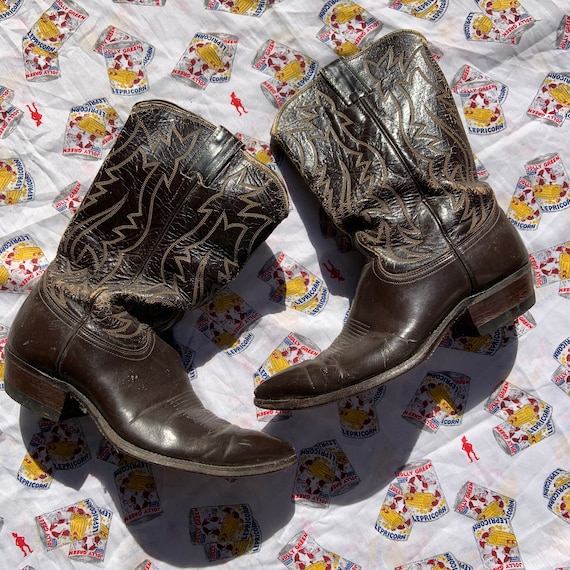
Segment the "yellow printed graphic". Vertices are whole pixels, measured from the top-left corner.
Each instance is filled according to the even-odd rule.
[[[499,504],[495,500],[485,507],[485,509],[481,512],[477,518],[477,520],[482,520],[494,517],[498,517],[503,515],[504,513]]]
[[[138,76],[137,73],[131,70],[123,69],[108,69],[107,72],[109,79],[114,83],[125,89],[133,86]]]
[[[496,527],[492,527],[489,532],[487,539],[488,543],[495,546],[509,547],[513,547],[517,546],[516,536],[513,533],[500,529]]]
[[[39,247],[30,245],[17,244],[14,248],[14,252],[13,259],[16,261],[26,261],[43,257],[43,251]]]
[[[106,133],[106,127],[99,121],[91,115],[87,115],[82,118],[76,123],[79,128],[86,132],[94,135],[100,138],[104,137]]]
[[[301,65],[301,61],[296,59],[286,64],[281,70],[276,73],[276,78],[281,81],[284,82],[298,81],[302,79],[304,75],[304,72]]]
[[[494,26],[492,20],[488,17],[481,14],[476,16],[473,20],[472,24],[474,29],[485,35],[489,34],[492,30]]]
[[[306,570],[327,570],[327,564],[323,561],[317,561],[313,563],[307,566],[306,565]]]
[[[518,221],[523,221],[534,215],[534,211],[529,205],[517,198],[513,198],[511,201],[510,206],[513,215]]]
[[[468,342],[465,347],[467,351],[472,352],[477,352],[482,350],[486,346],[490,345],[492,341],[491,335],[487,335],[479,337],[470,337]]]
[[[407,493],[403,496],[407,505],[421,512],[429,512],[431,509],[434,502],[436,502],[436,498],[434,494],[428,493],[417,492],[415,493]]]
[[[250,539],[251,540],[244,540],[233,542],[232,547],[232,555],[235,557],[241,556],[251,550],[254,545],[254,540]]]
[[[56,456],[64,460],[70,460],[73,456],[77,447],[77,443],[72,441],[55,441],[46,443],[46,449],[48,453]]]
[[[508,422],[515,427],[519,427],[537,420],[537,416],[532,405],[531,404],[527,404],[515,412],[508,418]]]
[[[109,106],[103,106],[97,108],[103,108],[107,113],[107,117],[108,121],[116,121],[119,117],[118,113],[113,107]]]
[[[550,185],[534,185],[533,190],[535,198],[545,201],[549,204],[555,204],[559,201],[562,191],[562,187],[559,185],[554,184]]]
[[[294,297],[299,297],[303,295],[307,290],[302,276],[299,276],[285,282],[280,288],[281,290],[287,298]]]
[[[557,102],[566,107],[570,107],[570,86],[566,84],[561,84],[556,87],[550,90],[551,95]]]
[[[57,27],[49,18],[48,14],[44,13],[39,19],[37,23],[38,33],[40,39],[47,40],[59,37],[59,31]]]
[[[285,357],[281,353],[277,348],[269,355],[269,360],[268,369],[270,374],[276,374],[281,371],[289,367],[289,363]]]
[[[107,540],[109,536],[110,527],[107,525],[103,524],[102,526],[101,524],[101,530],[98,535],[99,536],[104,540]]]
[[[313,476],[326,482],[333,482],[335,478],[335,475],[333,470],[325,459],[321,457],[316,457],[311,465],[308,466],[308,470]]]
[[[252,8],[258,3],[258,0],[236,0],[235,4],[231,10],[231,13],[238,14],[244,14]]]
[[[350,5],[338,6],[333,9],[333,13],[338,24],[344,24],[355,18],[355,17],[360,15],[365,11],[362,7],[358,5]]]
[[[400,527],[405,526],[405,520],[403,516],[399,513],[392,509],[387,505],[383,505],[381,509],[380,514],[386,528],[393,531]]]
[[[533,445],[543,440],[545,436],[545,430],[544,430],[531,434],[529,434],[528,438],[530,446],[531,445]]]
[[[495,112],[491,109],[477,107],[473,108],[469,107],[465,107],[463,111],[467,119],[481,126],[489,126],[492,118]]]
[[[237,535],[242,533],[245,525],[242,519],[236,514],[227,514],[224,519],[221,526],[219,538],[221,542],[230,542]]]
[[[349,41],[345,41],[339,46],[334,50],[338,55],[344,57],[353,55],[359,51],[359,49],[356,45]]]
[[[5,190],[9,185],[14,183],[17,179],[17,173],[11,170],[8,170],[5,166],[0,169],[0,192]]]
[[[37,480],[46,475],[46,470],[45,466],[35,459],[28,454],[27,452],[22,462],[22,468],[25,473],[25,477],[29,480]]]
[[[2,265],[1,267],[0,265],[0,284],[4,285],[8,282],[9,278],[9,272],[6,267]]]
[[[364,410],[352,408],[339,408],[339,416],[342,421],[346,423],[354,430],[361,429],[364,425],[364,423],[368,417],[368,413]]]
[[[558,477],[556,482],[555,483],[554,488],[557,489],[563,486],[567,483],[570,482],[570,475],[566,476],[560,476]]]
[[[433,400],[440,408],[449,413],[453,413],[455,410],[455,404],[451,396],[445,386],[439,384],[435,386],[428,389],[428,393]]]
[[[227,311],[235,306],[242,304],[242,299],[239,295],[235,294],[219,294],[213,299],[214,309],[217,313],[222,313]]]
[[[4,14],[5,13],[9,10],[9,6],[5,4],[2,0],[0,0],[0,14]]]
[[[43,251],[39,247],[30,245],[17,244],[14,248],[14,252],[13,259],[16,261],[26,261],[43,257]]]
[[[135,472],[130,476],[126,482],[126,486],[130,491],[137,492],[147,492],[156,490],[156,483],[153,477],[149,475],[139,472]]]
[[[220,349],[224,350],[238,344],[239,340],[229,333],[225,331],[220,334],[214,337],[212,340]]]
[[[512,8],[517,8],[521,5],[518,0],[494,0],[491,4],[491,9],[494,11],[498,11],[509,10]]]
[[[209,42],[208,44],[198,47],[196,51],[199,57],[212,69],[217,70],[221,70],[223,67],[223,63],[221,58],[215,45]]]
[[[5,196],[6,194],[5,203],[7,205],[12,205],[22,201],[26,193],[24,190],[9,190],[11,191],[6,191]]]
[[[44,50],[35,44],[35,43],[31,42],[28,46],[29,49],[35,54],[41,57],[48,58],[53,57],[53,54],[50,53]]]
[[[258,160],[264,164],[268,164],[272,161],[272,157],[270,155],[266,150],[263,149],[258,151],[255,155],[255,156]]]
[[[81,540],[86,535],[89,519],[88,515],[77,512],[73,512],[71,516],[70,527],[71,533],[71,537],[73,541]]]

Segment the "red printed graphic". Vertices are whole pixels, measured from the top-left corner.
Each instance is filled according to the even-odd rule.
[[[231,92],[231,103],[236,109],[240,117],[241,115],[242,117],[242,111],[245,115],[248,112],[243,105],[241,99],[236,96],[235,92]]]
[[[469,460],[469,462],[473,462],[472,455],[475,460],[476,460],[480,459],[475,452],[471,443],[467,440],[466,436],[462,436],[462,448],[466,453]]]
[[[12,532],[12,536],[14,539],[16,546],[19,547],[22,552],[24,556],[24,557],[33,552],[29,545],[27,543],[25,539],[25,537],[21,536],[14,532]]]
[[[339,269],[334,266],[330,259],[323,263],[323,267],[328,271],[331,278],[336,279],[341,282],[345,280],[341,273]]]
[[[32,106],[28,105],[26,105],[31,115],[32,120],[34,120],[36,124],[37,127],[41,126],[42,122],[43,115],[39,112],[34,102],[33,101]]]

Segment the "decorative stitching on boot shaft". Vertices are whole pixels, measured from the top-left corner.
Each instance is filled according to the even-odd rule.
[[[376,257],[386,279],[401,278],[406,274],[420,274],[457,257],[457,248],[487,225],[497,208],[491,188],[477,179],[473,156],[448,85],[421,37],[414,32],[388,35],[357,55],[335,63],[335,73],[322,72],[314,82],[284,105],[277,116],[272,133],[289,158],[293,161],[337,227],[353,236],[357,245],[369,256]],[[333,89],[329,83],[339,77],[338,67],[347,68],[349,83],[357,81],[357,102],[339,99],[337,92],[347,88]]]

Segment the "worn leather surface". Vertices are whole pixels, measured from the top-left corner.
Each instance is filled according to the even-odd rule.
[[[71,392],[93,417],[106,436],[118,447],[143,459],[199,472],[229,476],[271,471],[290,465],[296,459],[292,446],[263,433],[239,428],[221,420],[205,409],[194,393],[178,353],[154,333],[153,325],[160,329],[178,312],[198,307],[236,276],[253,252],[288,213],[286,190],[277,176],[242,150],[241,142],[223,128],[216,128],[197,116],[166,102],[151,101],[137,104],[62,239],[56,257],[15,318],[6,351],[7,370],[6,383],[9,394],[11,361],[24,364]]]
[[[197,116],[167,102],[149,101],[135,105],[120,136],[96,177],[78,212],[62,237],[56,258],[45,273],[46,297],[63,312],[73,313],[73,301],[82,307],[88,302],[92,316],[97,314],[96,323],[84,325],[98,337],[109,335],[126,350],[146,343],[145,332],[141,333],[139,320],[161,328],[179,312],[199,307],[235,277],[254,251],[288,213],[286,192],[280,179],[244,151],[240,142],[222,127],[217,128]]]
[[[427,48],[426,41],[418,32],[400,31],[385,36],[355,56],[339,59],[321,70],[316,81],[286,103],[274,121],[272,138],[296,167],[335,225],[351,235],[353,242],[370,261],[364,268],[348,319],[338,339],[313,361],[302,363],[271,378],[256,390],[256,404],[265,407],[304,407],[352,395],[398,376],[427,358],[449,326],[467,307],[470,300],[528,265],[527,252],[519,236],[497,204],[491,187],[478,179],[471,150],[447,82]]]
[[[281,179],[244,151],[240,142],[221,126],[217,128],[199,117],[167,102],[148,101],[135,105],[120,136],[95,179],[89,192],[60,242],[57,258],[48,271],[46,279],[54,302],[58,302],[57,291],[62,290],[64,307],[69,297],[92,304],[102,294],[104,306],[115,301],[153,308],[185,310],[199,306],[212,297],[217,290],[233,279],[250,256],[288,212],[287,196]],[[125,327],[124,323],[108,323],[108,328]]]
[[[322,70],[317,80],[282,109],[274,122],[272,137],[297,167],[335,224],[352,235],[360,248],[377,259],[378,267],[386,279],[402,280],[416,278],[453,259],[455,247],[467,247],[498,214],[493,192],[489,185],[478,180],[471,150],[447,82],[428,50],[422,36],[416,32],[403,31],[387,35],[356,56],[337,60]]]

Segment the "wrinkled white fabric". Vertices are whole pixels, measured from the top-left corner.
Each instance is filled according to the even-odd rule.
[[[131,570],[147,559],[160,569],[211,567],[202,546],[191,544],[188,515],[193,507],[248,503],[262,532],[261,550],[220,564],[227,569],[285,569],[277,555],[290,539],[304,529],[318,544],[367,570],[389,569],[447,552],[474,568],[483,567],[471,519],[454,511],[455,497],[468,480],[516,500],[512,526],[525,569],[548,570],[570,565],[570,524],[549,510],[542,492],[545,479],[557,468],[570,470],[570,397],[550,379],[559,364],[553,356],[557,346],[570,336],[570,299],[559,294],[558,282],[537,288],[537,301],[531,312],[537,326],[491,355],[440,347],[427,362],[390,384],[376,407],[380,431],[362,440],[343,436],[336,405],[292,413],[288,419],[270,424],[258,422],[253,401],[254,373],[291,331],[303,336],[322,349],[339,333],[356,284],[361,260],[355,252],[340,253],[333,240],[322,237],[315,200],[288,176],[292,212],[256,253],[231,288],[260,315],[248,330],[252,340],[244,350],[231,356],[194,327],[200,313],[188,314],[176,330],[177,340],[195,352],[193,386],[205,405],[219,415],[239,425],[261,429],[294,443],[297,451],[334,438],[346,454],[361,481],[342,496],[332,496],[325,509],[291,500],[296,469],[231,482],[152,466],[163,514],[133,527],[124,524],[113,465],[97,458],[101,435],[87,417],[80,420],[92,458],[76,469],[55,471],[49,489],[28,488],[16,479],[18,470],[40,419],[0,392],[0,556],[2,569],[18,570],[28,565],[38,570],[84,568],[84,563],[68,557],[68,547],[45,550],[34,517],[88,498],[113,514],[103,568]],[[68,219],[52,206],[62,190],[77,180],[87,189],[104,159],[86,160],[63,155],[63,140],[71,108],[104,96],[125,121],[134,102],[150,99],[166,99],[230,130],[268,143],[270,127],[277,110],[259,88],[268,77],[250,65],[265,40],[272,39],[310,57],[323,66],[338,57],[316,37],[323,24],[318,15],[325,2],[317,0],[281,0],[256,17],[205,9],[203,0],[167,0],[163,6],[146,6],[102,0],[78,2],[90,15],[59,49],[60,78],[45,82],[25,81],[21,39],[50,4],[25,0],[13,16],[0,21],[0,84],[15,91],[12,104],[24,112],[17,129],[0,141],[0,159],[19,156],[36,187],[33,201],[0,206],[0,242],[26,232],[51,260]],[[434,23],[390,8],[388,0],[360,0],[359,4],[384,24],[378,36],[400,28],[420,30],[442,54],[440,64],[449,82],[463,65],[470,64],[509,88],[502,106],[507,128],[492,135],[468,135],[474,152],[484,165],[501,207],[506,210],[528,160],[556,152],[570,169],[569,121],[556,128],[525,114],[548,73],[570,71],[570,50],[556,49],[557,26],[570,7],[564,0],[522,2],[536,24],[524,32],[518,44],[466,40],[463,26],[469,13],[481,11],[476,2],[452,0],[440,20]],[[407,463],[430,459],[451,512],[433,521],[414,524],[407,541],[392,541],[375,530],[376,519],[397,470]],[[511,457],[501,449],[491,432],[502,420],[483,408],[495,387],[505,380],[552,406],[553,435]],[[471,377],[465,413],[459,425],[442,426],[431,434],[401,416],[428,371],[452,371]],[[111,24],[156,47],[155,55],[146,67],[149,91],[130,96],[112,94],[103,56],[93,51],[98,37]],[[313,316],[269,300],[270,287],[256,276],[265,263],[279,251],[323,281],[331,294],[322,310]],[[239,39],[229,81],[196,89],[170,74],[196,33],[231,34]],[[529,252],[537,252],[570,240],[570,208],[543,214],[537,230],[519,230]],[[0,324],[8,329],[26,293],[0,291]],[[470,462],[461,444],[464,436],[480,459]],[[232,105],[232,92],[240,99],[247,114]],[[18,548],[22,536],[32,552]]]

